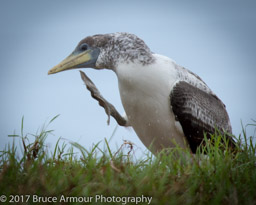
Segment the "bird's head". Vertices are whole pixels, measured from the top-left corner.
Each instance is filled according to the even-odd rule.
[[[65,59],[60,63],[47,72],[50,74],[54,74],[63,71],[78,68],[90,68],[101,69],[105,68],[115,70],[116,66],[120,63],[128,63],[136,61],[144,65],[152,62],[153,60],[152,53],[143,40],[142,40],[133,34],[125,33],[111,33],[113,34],[96,35],[87,37],[81,40],[73,52]]]

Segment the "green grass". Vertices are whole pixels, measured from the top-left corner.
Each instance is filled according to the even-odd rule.
[[[38,202],[39,198],[33,198],[33,195],[40,197],[41,203],[45,200],[52,200],[51,196],[56,197],[58,203],[62,196],[74,204],[79,204],[79,200],[84,202],[91,201],[85,204],[99,204],[99,199],[96,203],[96,195],[112,197],[108,199],[114,204],[113,200],[119,200],[119,204],[136,204],[128,201],[135,199],[130,197],[152,197],[151,204],[256,204],[256,147],[253,143],[252,137],[247,137],[245,129],[239,139],[239,146],[234,150],[228,149],[227,143],[221,144],[223,136],[217,134],[213,136],[214,141],[205,140],[206,146],[201,151],[207,151],[208,157],[203,156],[199,150],[196,156],[185,150],[178,148],[161,153],[155,157],[149,154],[144,159],[134,159],[133,145],[126,141],[119,149],[114,151],[110,149],[107,140],[105,140],[106,150],[99,149],[99,143],[88,150],[78,143],[69,143],[58,141],[53,152],[50,152],[45,144],[45,138],[54,131],[45,128],[37,135],[32,135],[34,140],[29,143],[28,136],[23,134],[23,118],[20,135],[12,135],[21,142],[23,153],[18,155],[16,143],[7,146],[0,154],[0,196],[5,195],[8,201],[12,200],[20,203],[28,199],[27,203]],[[79,149],[79,154],[74,151]],[[178,152],[180,158],[176,157]],[[113,197],[123,197],[114,199]],[[139,204],[149,204],[145,202]]]

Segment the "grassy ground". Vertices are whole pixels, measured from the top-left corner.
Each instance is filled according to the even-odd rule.
[[[27,136],[23,134],[23,119],[21,134],[13,136],[21,140],[23,147],[23,154],[18,156],[15,144],[10,145],[0,153],[0,202],[32,203],[57,202],[63,204],[67,203],[78,204],[82,203],[95,204],[198,204],[256,204],[256,147],[244,131],[243,138],[244,142],[233,151],[229,150],[227,144],[220,144],[222,136],[214,135],[215,144],[207,140],[205,149],[208,153],[208,157],[202,157],[199,151],[196,155],[192,155],[187,151],[177,148],[168,152],[162,153],[155,157],[148,155],[145,159],[133,160],[132,144],[125,142],[119,150],[114,151],[110,150],[106,141],[106,150],[101,150],[98,145],[93,146],[91,150],[87,150],[77,143],[68,144],[57,142],[54,152],[50,153],[45,146],[45,139],[52,131],[42,130],[39,134],[34,136],[34,142],[28,143]],[[180,153],[182,157],[175,158],[174,153]],[[74,149],[79,149],[80,155],[75,154]]]

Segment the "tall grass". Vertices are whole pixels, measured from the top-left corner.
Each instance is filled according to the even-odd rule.
[[[213,141],[205,140],[205,145],[194,156],[187,150],[177,148],[160,153],[156,156],[152,156],[149,152],[144,159],[134,159],[133,144],[126,142],[117,150],[111,150],[105,139],[106,150],[99,149],[99,143],[93,146],[89,150],[75,142],[64,142],[59,139],[56,144],[53,152],[48,151],[44,141],[53,130],[48,130],[46,125],[38,134],[32,135],[35,139],[30,143],[27,134],[23,134],[23,125],[24,119],[22,119],[20,135],[12,135],[21,141],[23,151],[21,155],[17,153],[17,147],[15,143],[9,144],[0,154],[0,195],[6,195],[8,201],[13,195],[24,196],[28,195],[47,196],[53,196],[59,198],[63,195],[73,197],[89,196],[93,197],[97,195],[126,197],[131,196],[145,196],[152,197],[151,204],[256,204],[256,148],[252,136],[248,137],[246,133],[246,128],[242,128],[242,135],[238,136],[238,146],[231,151],[223,136],[217,134],[212,137]],[[87,204],[96,204],[96,200],[91,200]],[[27,203],[33,203],[31,196]],[[116,204],[129,204],[124,201]],[[207,157],[201,153],[208,152]],[[79,149],[79,154],[74,151]],[[73,204],[79,203],[73,200]],[[176,157],[178,152],[180,157]]]

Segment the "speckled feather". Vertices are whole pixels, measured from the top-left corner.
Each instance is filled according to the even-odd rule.
[[[143,65],[146,65],[154,62],[154,57],[153,59],[152,53],[148,47],[144,42],[144,41],[133,34],[122,32],[118,33],[114,33],[102,35],[96,35],[87,37],[81,41],[78,45],[79,46],[84,43],[86,43],[90,46],[100,48],[100,54],[96,63],[96,67],[99,68],[115,69],[118,63],[126,63],[133,62],[137,61]]]

